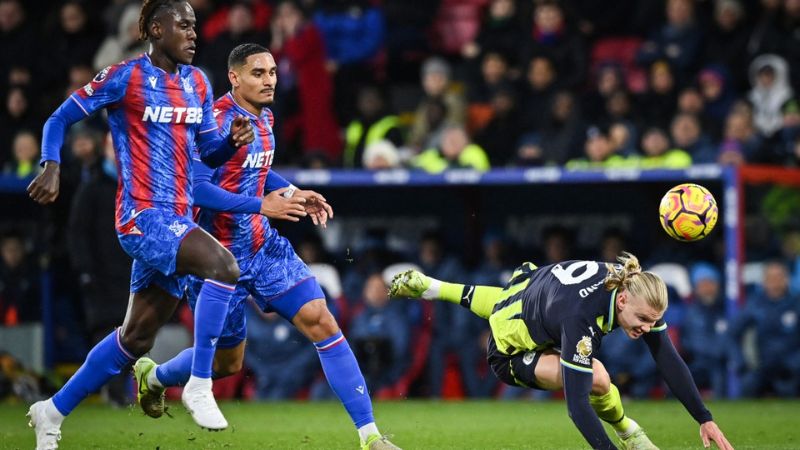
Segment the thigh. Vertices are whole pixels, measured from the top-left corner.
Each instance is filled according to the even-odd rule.
[[[118,238],[123,249],[138,263],[166,275],[171,275],[176,271],[177,263],[177,258],[182,241],[198,227],[188,216],[180,216],[170,211],[151,208],[138,212],[135,217],[120,227],[118,231]]]
[[[172,316],[179,302],[179,298],[174,297],[167,292],[157,286],[153,285],[138,292],[132,293],[130,297],[127,313],[121,329],[121,338],[127,348],[138,356],[149,350],[155,338],[157,332]]]

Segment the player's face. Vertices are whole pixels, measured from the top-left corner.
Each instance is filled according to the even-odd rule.
[[[248,56],[244,65],[233,71],[230,75],[232,84],[237,90],[240,96],[250,103],[261,107],[269,105],[274,101],[274,97],[277,80],[277,67],[273,57],[270,53],[265,52]]]
[[[172,59],[182,64],[191,64],[195,54],[197,34],[195,32],[196,20],[194,12],[192,8],[186,1],[175,6],[174,9],[164,12],[159,19],[161,34],[161,38],[158,42],[160,49]]]
[[[629,291],[624,291],[617,296],[617,320],[619,325],[630,338],[637,339],[650,330],[661,317],[663,313],[656,310],[647,304],[644,299],[633,295]]]

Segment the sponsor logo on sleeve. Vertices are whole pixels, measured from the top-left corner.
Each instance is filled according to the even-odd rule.
[[[111,67],[109,66],[108,66],[96,74],[92,81],[96,83],[100,83],[104,81],[106,78],[109,72]]]

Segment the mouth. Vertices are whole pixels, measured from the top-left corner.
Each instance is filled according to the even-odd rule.
[[[264,89],[260,91],[261,94],[270,95],[274,95],[274,89]]]
[[[194,55],[196,51],[196,46],[191,46],[186,48],[186,52],[190,54],[190,55]]]

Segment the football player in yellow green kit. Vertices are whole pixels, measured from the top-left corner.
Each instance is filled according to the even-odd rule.
[[[434,279],[412,269],[395,276],[389,289],[392,296],[447,301],[461,305],[489,321],[492,335],[489,340],[488,363],[497,377],[509,385],[548,390],[564,389],[570,417],[590,445],[597,449],[616,449],[599,420],[612,425],[624,449],[648,450],[657,449],[639,425],[625,415],[618,389],[612,384],[605,368],[593,355],[599,347],[603,336],[620,327],[632,340],[643,336],[663,377],[675,395],[700,425],[700,437],[707,448],[712,440],[722,450],[733,449],[704,405],[687,367],[669,340],[663,315],[667,307],[667,291],[663,280],[653,273],[642,271],[637,258],[628,252],[618,258],[621,264],[600,263],[593,261],[567,261],[539,268],[526,262],[515,271],[505,288],[456,284]]]

